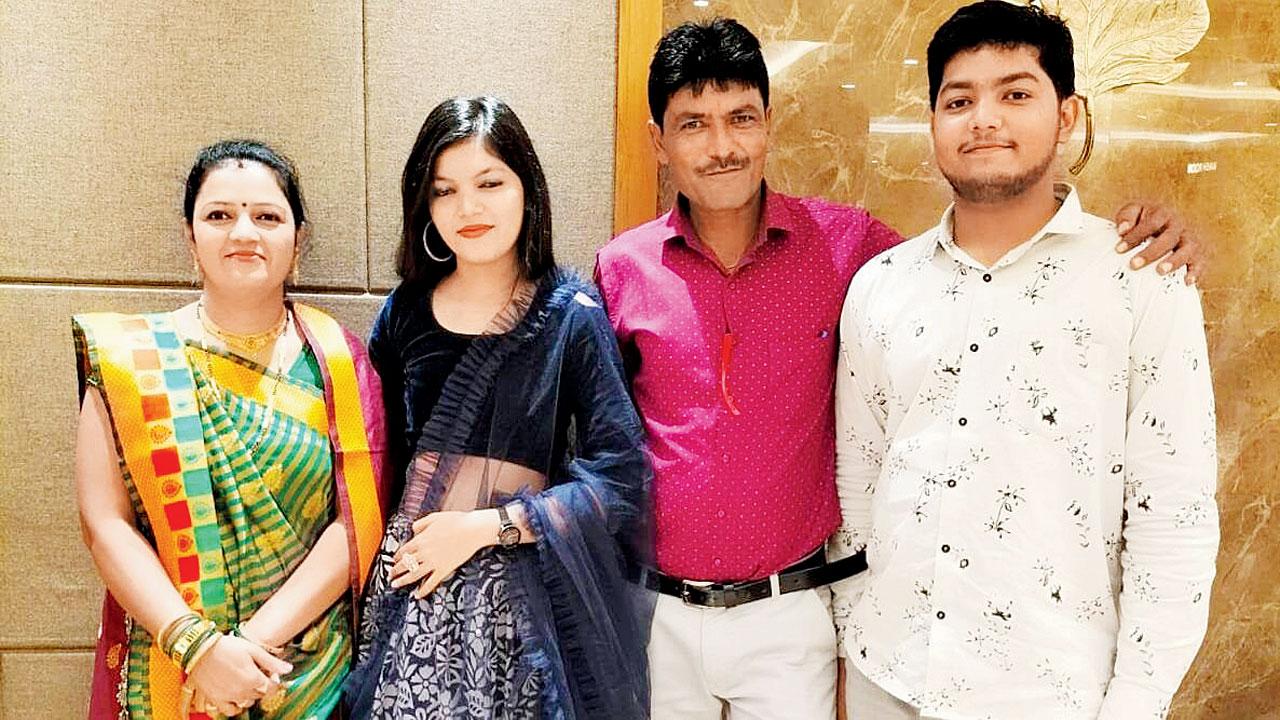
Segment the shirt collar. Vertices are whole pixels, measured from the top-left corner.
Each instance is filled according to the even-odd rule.
[[[1054,183],[1054,194],[1059,203],[1059,208],[1046,224],[1027,241],[1012,249],[989,269],[996,269],[1010,265],[1018,261],[1028,250],[1042,239],[1051,235],[1071,235],[1083,232],[1085,228],[1085,215],[1076,189],[1068,183]],[[939,246],[956,260],[965,264],[984,269],[954,242],[953,230],[954,202],[944,212],[935,233]]]
[[[764,198],[761,225],[767,238],[782,238],[795,232],[797,223],[786,197],[769,189],[767,182],[762,181],[761,188]],[[666,240],[680,239],[692,246],[700,245],[689,214],[688,198],[678,193],[673,208],[668,212],[664,222],[668,232]],[[758,236],[755,246],[764,238]]]

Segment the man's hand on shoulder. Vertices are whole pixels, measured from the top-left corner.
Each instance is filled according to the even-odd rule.
[[[1195,233],[1177,213],[1163,204],[1152,202],[1131,202],[1122,207],[1114,217],[1121,239],[1115,250],[1123,254],[1144,243],[1148,246],[1132,258],[1130,264],[1135,270],[1155,263],[1158,274],[1165,275],[1185,266],[1187,270],[1185,281],[1188,285],[1194,284],[1208,266],[1203,245]]]

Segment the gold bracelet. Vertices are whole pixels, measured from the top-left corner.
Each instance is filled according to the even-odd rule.
[[[200,641],[212,631],[216,633],[216,625],[211,621],[204,618],[184,628],[173,641],[168,653],[169,657],[180,666],[184,665],[184,659]]]
[[[200,616],[196,613],[190,612],[179,616],[164,626],[156,636],[156,644],[163,650],[167,651],[166,647],[173,638],[175,631],[181,626],[185,627],[187,623],[200,621]]]
[[[181,656],[174,653],[174,649],[180,640],[193,634],[201,622],[199,617],[186,619],[176,627],[171,629],[165,636],[164,642],[161,646],[162,651],[167,655],[175,659]],[[185,641],[189,644],[190,640]]]
[[[214,631],[214,632],[204,636],[204,640],[196,649],[190,658],[183,666],[184,671],[189,675],[196,666],[199,661],[214,647],[223,636],[221,632]]]
[[[238,624],[230,630],[228,634],[250,642],[265,650],[278,658],[283,656],[284,651],[282,646],[273,646],[269,645],[264,642],[247,635],[243,633],[241,626]]]
[[[220,633],[214,626],[209,626],[201,631],[201,632],[192,642],[186,653],[182,657],[179,665],[185,669],[191,663],[191,659],[205,644],[209,639]]]

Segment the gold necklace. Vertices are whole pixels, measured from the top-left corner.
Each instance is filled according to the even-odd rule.
[[[262,332],[250,334],[239,334],[228,331],[220,327],[209,318],[203,311],[203,300],[198,300],[196,307],[196,314],[206,332],[228,346],[228,348],[254,354],[259,352],[282,335],[287,325],[289,314],[286,308],[274,327]]]
[[[280,373],[272,371],[269,365],[264,368],[272,380],[271,388],[267,396],[266,409],[262,426],[248,449],[249,454],[253,455],[258,450],[274,424],[274,405],[278,388],[280,384]],[[223,391],[216,379],[210,361],[210,357],[213,353],[212,349],[200,342],[200,349],[204,352],[203,363],[207,382],[210,387],[209,392],[216,393],[215,398],[220,399]],[[290,314],[286,311],[285,316],[282,320],[284,325],[277,334],[281,336],[291,320]],[[206,402],[210,402],[213,398],[206,398]],[[198,303],[197,308],[198,316],[200,307]]]
[[[280,381],[278,375],[273,374],[271,390],[268,395],[266,412],[261,426],[246,451],[253,459],[274,424],[274,403],[277,389]],[[200,391],[211,394],[202,396],[207,405],[216,400],[221,400],[223,390],[217,383],[210,360],[213,351],[201,342],[199,349],[204,354],[203,361],[206,385]],[[270,493],[278,493],[282,486],[283,471],[278,463],[259,470],[260,479]],[[245,500],[251,503],[257,502],[263,492],[258,485],[249,484],[241,486],[241,491]],[[217,435],[217,441],[226,451],[233,452],[233,449],[226,447],[226,441],[221,435]]]

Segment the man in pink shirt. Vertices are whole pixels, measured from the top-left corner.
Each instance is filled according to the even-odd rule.
[[[762,180],[769,140],[768,76],[757,38],[734,20],[719,20],[681,25],[662,38],[649,69],[652,144],[679,194],[673,210],[614,239],[598,253],[596,274],[630,374],[635,400],[646,426],[655,473],[656,568],[644,573],[645,584],[660,591],[649,649],[654,718],[719,719],[727,707],[729,717],[826,719],[836,715],[837,649],[827,585],[866,568],[861,554],[828,563],[823,546],[841,522],[835,482],[833,393],[839,313],[849,281],[861,265],[902,238],[862,209],[774,192]],[[1153,259],[1178,246],[1173,262],[1195,261],[1196,249],[1160,211],[1129,206],[1118,220],[1128,220],[1134,244],[1156,227],[1165,231],[1146,253]]]

